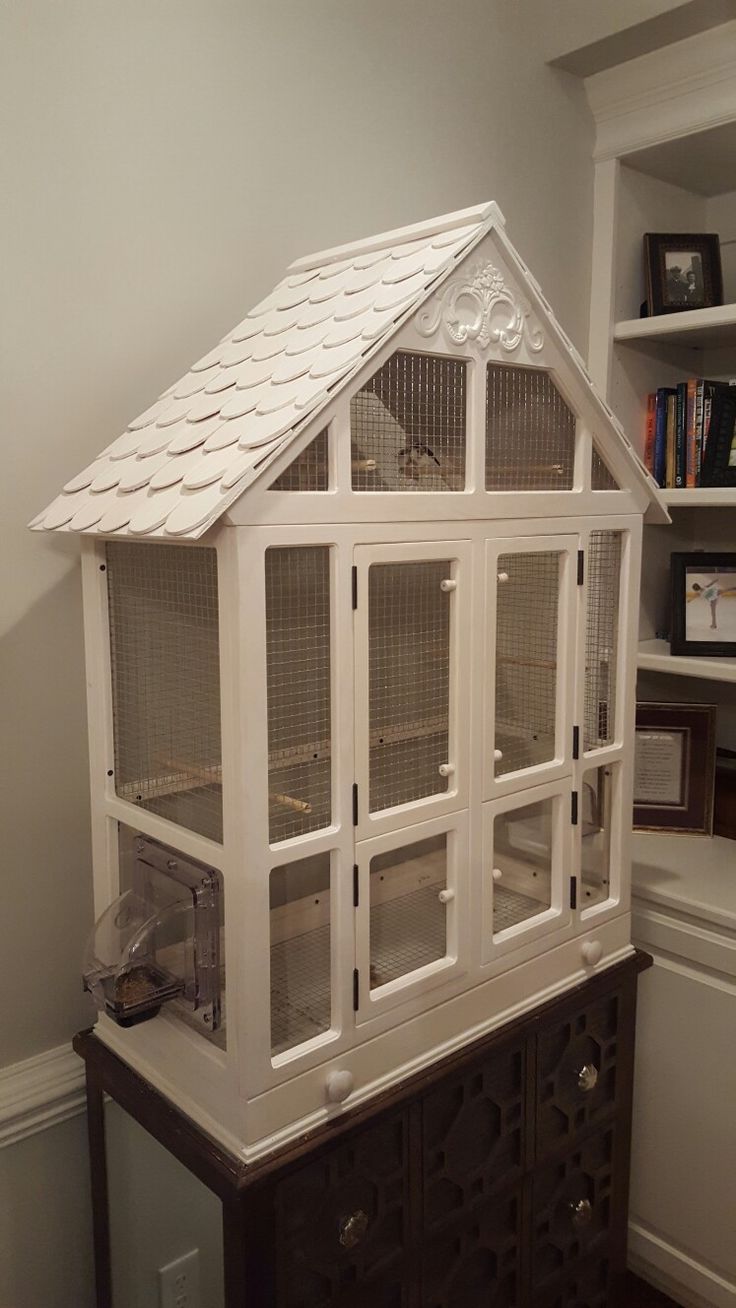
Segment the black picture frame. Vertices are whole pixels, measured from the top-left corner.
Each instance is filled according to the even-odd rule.
[[[716,743],[716,705],[640,702],[636,705],[633,826],[635,830],[708,835],[713,835]]]
[[[736,552],[694,552],[671,554],[671,654],[707,657],[736,656]]]
[[[644,238],[644,255],[648,312],[650,316],[716,306],[723,304],[723,291],[719,236],[711,233],[645,233]]]
[[[706,441],[703,449],[700,485],[706,487],[736,487],[736,386],[720,384],[714,387]]]

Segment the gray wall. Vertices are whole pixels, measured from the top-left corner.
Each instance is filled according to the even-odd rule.
[[[591,128],[580,84],[545,65],[541,21],[548,0],[151,0],[6,0],[0,11],[0,97],[6,134],[0,237],[4,266],[1,319],[3,373],[0,555],[5,563],[0,618],[0,684],[5,688],[0,802],[3,806],[3,1010],[0,1067],[66,1041],[91,1015],[79,985],[80,958],[91,915],[83,664],[77,550],[74,539],[31,536],[24,523],[190,363],[212,345],[301,253],[494,197],[505,212],[510,233],[580,348],[586,340],[592,203]],[[79,1122],[8,1151],[0,1186],[16,1173],[43,1195],[45,1221],[70,1248],[87,1250],[88,1231]],[[13,1292],[1,1308],[81,1308],[86,1251],[67,1285],[38,1260],[32,1231],[18,1222],[3,1251]],[[134,1242],[133,1228],[119,1222],[118,1240]]]

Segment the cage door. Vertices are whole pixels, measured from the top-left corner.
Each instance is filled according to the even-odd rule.
[[[435,1002],[435,988],[454,977],[464,966],[461,923],[465,920],[468,854],[467,813],[435,820],[359,843],[356,850],[356,948],[355,1001],[358,1024],[369,1020],[387,1010],[410,1000],[420,1008]]]
[[[574,689],[577,674],[576,641],[578,607],[578,536],[558,535],[487,541],[484,779],[484,795],[487,799],[570,774],[572,765]]]
[[[354,583],[356,675],[356,823],[360,839],[466,806],[467,771],[459,740],[458,725],[466,719],[468,668],[460,675],[458,637],[464,631],[463,645],[469,656],[470,542],[439,542],[428,544],[396,544],[356,548]]]
[[[512,952],[535,940],[567,929],[572,919],[570,875],[572,867],[572,786],[569,780],[536,787],[483,806],[483,962],[490,962],[503,954]],[[543,948],[549,948],[554,942],[546,938]]]

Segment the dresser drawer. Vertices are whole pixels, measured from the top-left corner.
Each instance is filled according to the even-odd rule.
[[[422,1099],[423,1166],[422,1170],[424,1230],[430,1232],[471,1212],[502,1184],[510,1187],[521,1175],[525,1160],[524,1093],[526,1060],[524,1044],[518,1044],[508,1049],[502,1050],[455,1077],[450,1076]]]
[[[578,1273],[578,1263],[602,1257],[613,1231],[615,1216],[613,1197],[615,1157],[615,1129],[613,1124],[608,1128],[588,1138],[562,1159],[538,1169],[532,1180],[532,1245],[531,1278],[535,1294],[547,1288],[555,1288]]]
[[[422,1262],[422,1308],[520,1308],[522,1198],[520,1186],[512,1195],[496,1200],[477,1210],[472,1217],[439,1234],[426,1248]]]
[[[584,1259],[578,1263],[573,1273],[553,1290],[534,1297],[534,1308],[613,1308],[614,1301],[614,1287],[617,1280],[612,1259],[606,1248],[590,1259]]]
[[[386,1308],[401,1307],[401,1274],[395,1272],[405,1256],[407,1237],[408,1188],[408,1136],[406,1115],[402,1114],[362,1133],[284,1178],[275,1189],[275,1261],[278,1308],[363,1308],[359,1294],[367,1292],[369,1281],[375,1288],[374,1304],[384,1306],[378,1292],[384,1295]]]
[[[606,1121],[615,1109],[621,1076],[622,1060],[630,1060],[631,1024],[621,1022],[626,996],[622,991],[614,991],[557,1019],[538,1035],[536,1047],[536,1156],[538,1160],[574,1141],[578,1133]]]

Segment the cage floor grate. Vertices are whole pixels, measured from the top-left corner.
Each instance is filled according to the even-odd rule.
[[[330,928],[326,925],[315,930],[276,944],[271,949],[271,1019],[272,1053],[277,1054],[313,1038],[329,1029],[331,1018],[330,991]],[[445,908],[438,899],[439,883],[374,906],[370,915],[371,943],[371,989],[442,958],[445,952]],[[494,931],[498,932],[545,910],[545,905],[526,895],[499,886],[494,888]]]

